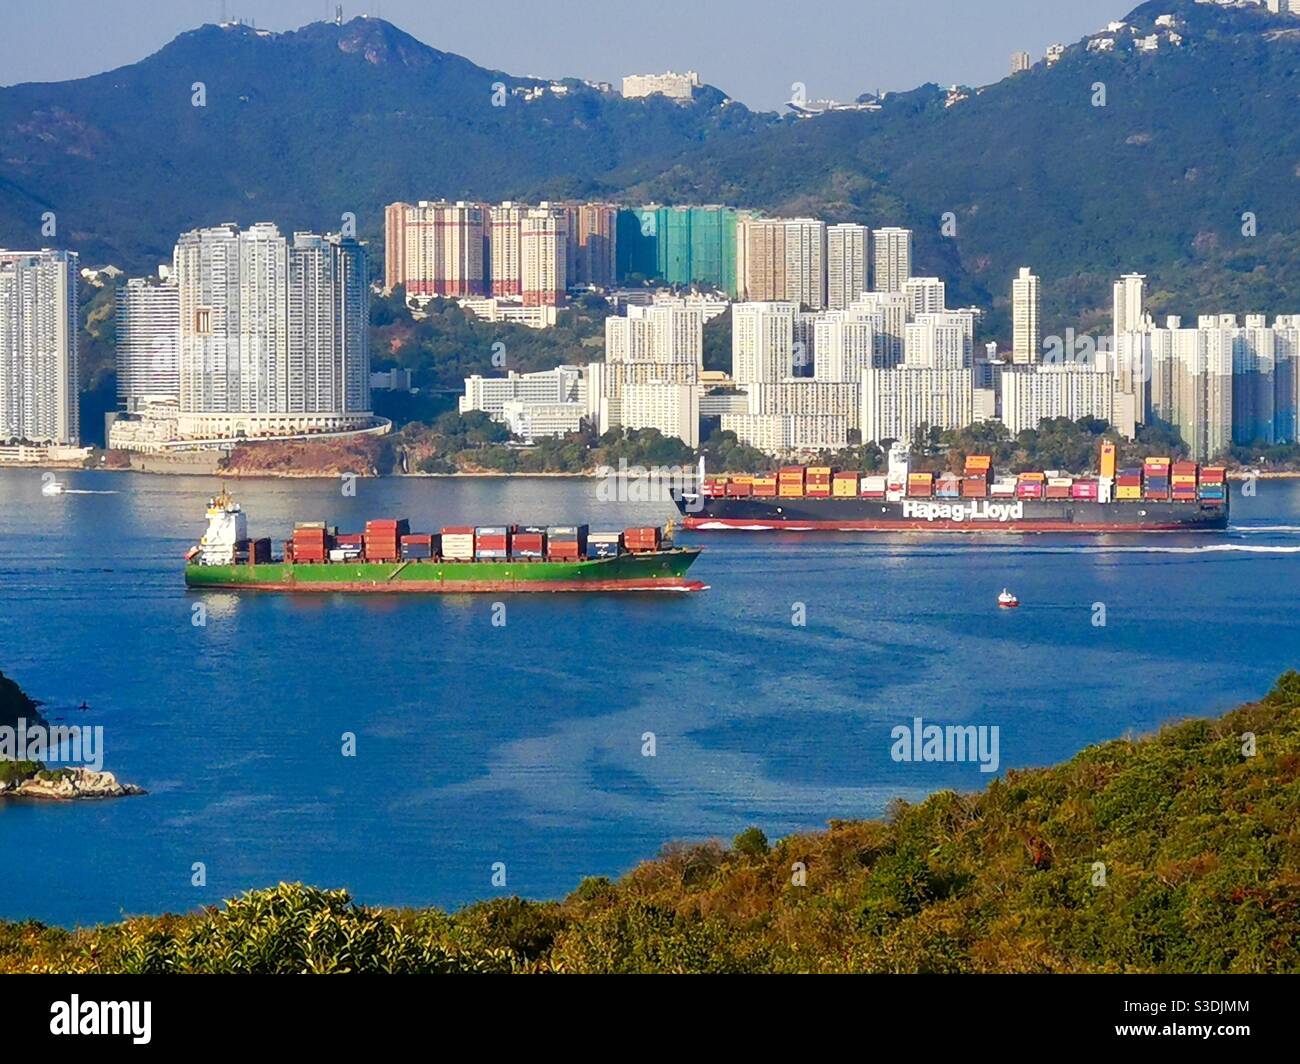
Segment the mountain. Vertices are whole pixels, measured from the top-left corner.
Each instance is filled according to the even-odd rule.
[[[355,212],[362,233],[381,234],[383,204],[401,198],[506,198],[547,193],[589,195],[609,191],[603,182],[634,161],[673,157],[697,141],[743,137],[770,123],[707,87],[685,107],[661,98],[632,102],[569,79],[557,95],[547,83],[481,68],[461,57],[432,49],[380,19],[357,18],[344,25],[317,23],[279,35],[237,24],[209,25],[180,36],[157,53],[133,65],[78,81],[20,85],[0,90],[0,246],[37,244],[43,212],[56,212],[59,245],[78,249],[89,263],[109,261],[139,271],[168,258],[178,232],[222,221],[274,220],[285,229],[337,227],[343,211]],[[193,106],[197,82],[206,90],[206,106]],[[528,101],[521,93],[540,87],[549,90]]]
[[[1044,277],[1044,332],[1103,324],[1115,275],[1132,269],[1148,274],[1155,313],[1300,311],[1300,122],[1300,19],[1183,0],[1158,0],[1135,9],[1124,28],[1075,42],[1056,63],[955,95],[933,84],[887,97],[877,112],[834,112],[808,119],[754,113],[710,87],[684,106],[662,98],[629,101],[574,80],[551,84],[483,68],[425,45],[380,19],[318,24],[280,35],[233,25],[201,27],[134,65],[83,80],[0,88],[0,245],[37,244],[41,212],[57,212],[60,244],[138,272],[166,259],[178,231],[205,223],[271,219],[286,229],[335,227],[342,212],[355,211],[363,235],[382,239],[382,205],[402,198],[615,197],[629,201],[718,202],[916,229],[916,270],[947,278],[953,298],[993,308],[985,328],[1004,335],[1010,279],[1022,264]],[[191,106],[194,82],[206,85],[207,107]],[[939,229],[949,211],[957,221],[955,238]],[[1176,16],[1178,43],[1158,18]],[[505,107],[491,105],[497,84],[506,87]],[[1255,217],[1256,236],[1242,234],[1247,212]],[[1137,42],[1155,34],[1157,49],[1144,52]],[[1105,106],[1092,106],[1098,85],[1105,85]]]

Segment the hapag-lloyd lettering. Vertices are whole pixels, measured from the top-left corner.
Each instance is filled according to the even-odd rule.
[[[975,500],[965,503],[961,502],[903,501],[903,518],[919,519],[928,521],[945,520],[956,522],[973,521],[1007,522],[1024,519],[1024,502],[998,503],[981,500]]]

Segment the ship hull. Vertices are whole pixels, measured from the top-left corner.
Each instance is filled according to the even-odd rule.
[[[686,592],[705,590],[708,585],[687,579],[685,574],[698,555],[699,549],[676,549],[573,561],[534,560],[470,561],[419,560],[400,563],[357,562],[214,565],[187,564],[185,573],[186,585],[192,589],[318,593],[440,593],[445,594],[567,592],[571,593]]]
[[[876,499],[840,498],[687,498],[679,500],[685,528],[700,531],[846,531],[921,533],[989,533],[1000,534],[1085,533],[1089,534],[1206,532],[1223,531],[1228,527],[1228,505],[1199,502],[1133,501],[1103,503],[1085,500],[913,499],[894,502]]]

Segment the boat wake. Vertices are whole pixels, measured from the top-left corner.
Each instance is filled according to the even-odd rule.
[[[1228,531],[1235,534],[1293,534],[1300,533],[1300,525],[1264,525],[1262,526],[1229,526]]]
[[[100,490],[82,489],[64,488],[60,494],[69,495],[109,495],[120,494],[115,490]]]

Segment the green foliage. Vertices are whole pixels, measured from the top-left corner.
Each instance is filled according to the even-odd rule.
[[[736,836],[733,842],[733,850],[738,853],[756,857],[766,855],[770,849],[766,835],[760,828],[753,826]]]
[[[937,793],[919,804],[893,803],[885,821],[833,821],[825,832],[787,837],[770,846],[758,827],[741,832],[729,851],[717,843],[672,844],[615,883],[588,877],[561,903],[498,898],[455,912],[368,910],[345,893],[282,884],[199,914],[135,919],[75,933],[28,923],[0,923],[0,972],[835,972],[1286,972],[1300,969],[1300,855],[1292,838],[1300,810],[1300,673],[1288,672],[1264,698],[1216,720],[1186,720],[1145,738],[1102,743],[1051,769],[1009,772],[979,794]],[[1242,750],[1247,731],[1257,738],[1253,757]],[[793,882],[791,869],[802,867],[807,879]]]

